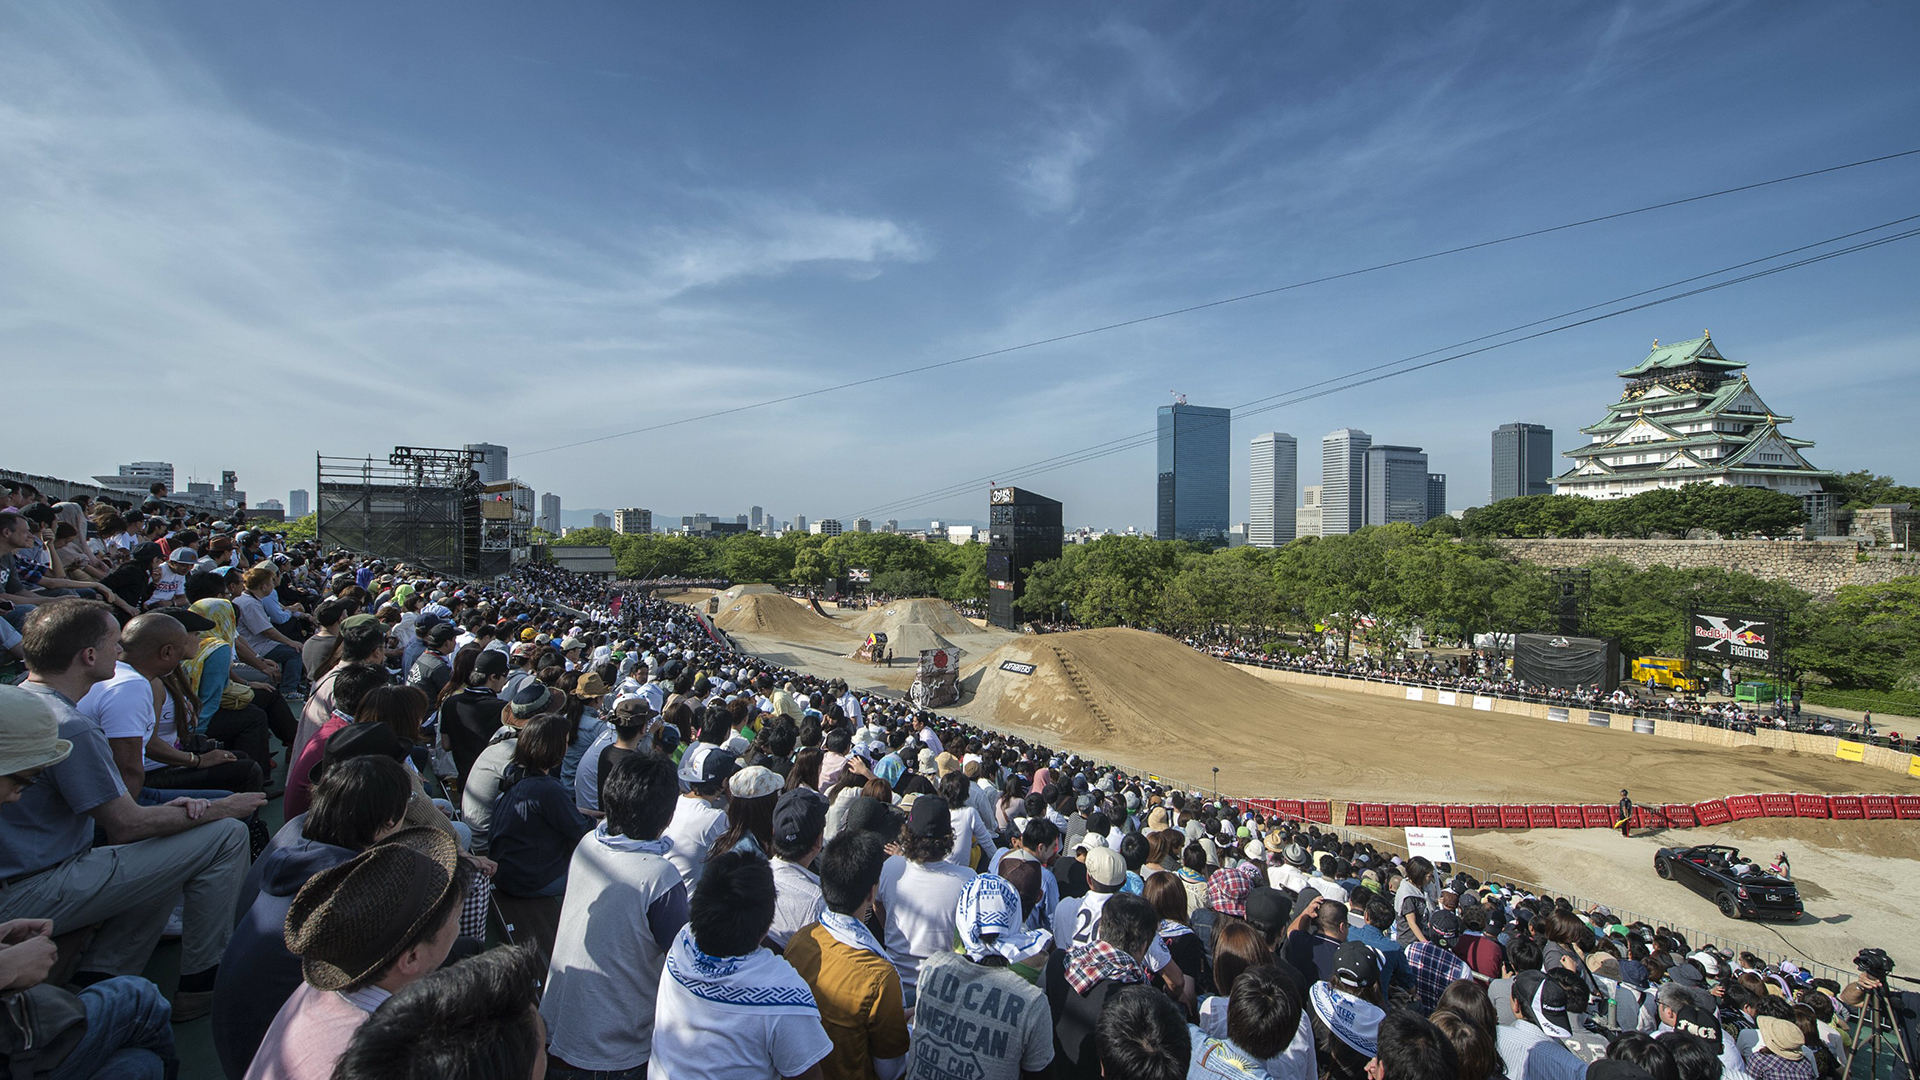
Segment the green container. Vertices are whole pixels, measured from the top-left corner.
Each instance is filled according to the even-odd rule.
[[[1777,698],[1785,698],[1786,690],[1783,685],[1762,681],[1746,681],[1738,684],[1735,688],[1734,699],[1739,702],[1772,704]]]

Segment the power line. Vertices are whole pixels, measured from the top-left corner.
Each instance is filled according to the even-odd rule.
[[[1334,281],[1623,218],[1920,154],[1920,147],[1614,212],[1313,278],[999,348],[837,384],[535,450],[518,455],[523,458],[676,427],[1004,355]]]
[[[1920,219],[1920,214],[1910,216],[1817,241],[1566,312],[1511,327],[1451,345],[1361,369],[1233,406],[1233,416],[1219,421],[1198,420],[1198,429],[1296,404],[1653,307],[1918,236],[1920,229],[1912,229],[1630,306],[1416,364],[1416,360],[1539,325],[1724,274]],[[960,495],[992,479],[1031,477],[1148,445],[1157,438],[1157,431],[1138,432],[1024,465],[888,502],[860,511],[856,516],[893,513]]]

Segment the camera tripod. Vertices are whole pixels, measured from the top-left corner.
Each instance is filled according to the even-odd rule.
[[[1907,1011],[1885,985],[1866,989],[1866,998],[1849,1034],[1849,1051],[1841,1075],[1852,1080],[1912,1080],[1920,1077],[1920,1071],[1915,1070],[1913,1049],[1908,1042],[1908,1026],[1912,1018],[1901,1014]],[[1856,1071],[1864,1062],[1865,1072]]]

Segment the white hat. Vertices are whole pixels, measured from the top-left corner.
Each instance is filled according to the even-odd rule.
[[[66,759],[71,751],[72,742],[58,738],[58,717],[40,694],[12,686],[0,685],[0,775],[8,775],[52,766]]]

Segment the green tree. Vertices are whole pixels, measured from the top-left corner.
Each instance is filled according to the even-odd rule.
[[[291,543],[317,540],[317,513],[310,513],[285,524],[286,539]]]
[[[1920,488],[1898,484],[1891,476],[1873,474],[1867,470],[1855,470],[1823,482],[1823,487],[1834,495],[1836,504],[1846,508],[1858,509],[1886,503],[1901,503],[1920,504]]]
[[[1902,577],[1886,583],[1842,587],[1831,602],[1815,606],[1799,627],[1790,627],[1794,666],[1817,674],[1836,687],[1885,691],[1920,688],[1920,577]]]

